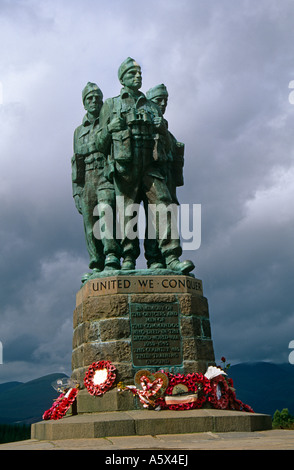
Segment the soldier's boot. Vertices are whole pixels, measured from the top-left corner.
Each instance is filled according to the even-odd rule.
[[[94,260],[92,259],[89,264],[89,268],[96,272],[100,272],[103,271],[104,267],[104,258],[102,259],[96,259]]]
[[[104,269],[107,270],[120,270],[120,261],[118,257],[114,254],[112,253],[110,253],[106,256],[105,261],[105,265]]]
[[[164,263],[160,261],[153,261],[147,264],[149,270],[150,269],[162,269],[166,268],[166,267],[165,263]]]
[[[85,273],[83,274],[81,279],[82,283],[88,282],[87,281],[87,280],[96,274],[101,272],[104,268],[104,258],[98,259],[93,259],[93,257],[90,261],[89,266],[90,269],[92,269],[92,272]]]
[[[128,256],[124,259],[121,269],[124,270],[134,270],[136,265],[136,263],[134,259],[132,257]]]
[[[166,267],[165,260],[161,253],[160,252],[158,253],[153,254],[153,256],[146,256],[146,252],[145,255],[145,256],[147,260],[147,265],[148,269],[165,269]]]
[[[192,271],[195,267],[194,263],[190,260],[186,260],[181,262],[178,258],[174,257],[167,259],[167,269],[184,274],[186,274]]]

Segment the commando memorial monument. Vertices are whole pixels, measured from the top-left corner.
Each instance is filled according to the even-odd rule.
[[[207,299],[204,295],[202,281],[195,276],[195,266],[191,260],[182,259],[183,253],[178,226],[178,202],[177,188],[184,185],[184,163],[185,145],[171,133],[169,124],[164,116],[168,101],[168,90],[164,84],[156,85],[144,94],[142,90],[142,67],[129,56],[118,68],[118,78],[121,88],[118,95],[104,100],[102,91],[96,83],[88,82],[82,91],[82,103],[86,112],[81,124],[74,130],[72,165],[72,187],[74,203],[83,221],[85,241],[89,258],[88,272],[81,274],[81,284],[77,293],[73,321],[72,371],[71,378],[60,380],[56,387],[60,394],[54,403],[44,413],[42,421],[32,425],[32,438],[39,439],[87,438],[126,435],[147,435],[211,431],[251,431],[271,428],[271,417],[257,413],[239,400],[227,370],[216,365]],[[144,269],[136,268],[140,250],[144,250]],[[139,223],[140,210],[145,218],[144,233],[140,238]]]

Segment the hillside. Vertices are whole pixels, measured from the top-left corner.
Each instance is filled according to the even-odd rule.
[[[278,409],[288,408],[290,413],[294,416],[294,366],[290,364],[276,364],[265,362],[260,362],[256,363],[242,363],[230,367],[228,374],[233,380],[237,396],[240,400],[252,407],[255,412],[269,414],[273,416],[274,412]]]
[[[0,393],[5,392],[10,389],[14,388],[14,387],[22,384],[22,382],[12,381],[14,382],[8,382],[1,384],[0,385]]]
[[[6,424],[18,422],[29,424],[35,422],[40,421],[45,410],[49,409],[58,394],[51,385],[56,379],[67,376],[65,374],[59,373],[54,373],[25,383],[15,382],[11,382],[0,384],[0,423],[6,423]]]

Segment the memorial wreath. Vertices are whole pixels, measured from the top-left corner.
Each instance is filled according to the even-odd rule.
[[[158,404],[162,409],[181,410],[201,408],[206,400],[207,395],[211,392],[211,388],[210,381],[201,373],[178,374],[174,375],[170,373],[167,373],[169,384],[165,392],[165,397],[158,400]]]
[[[229,385],[226,378],[222,375],[219,375],[210,380],[211,390],[208,400],[214,408],[221,409],[227,409],[229,404],[230,390]]]
[[[95,396],[99,396],[103,394],[110,389],[113,385],[115,381],[116,377],[116,369],[114,365],[109,361],[102,360],[97,362],[94,362],[89,366],[84,378],[84,384],[90,394]]]
[[[71,388],[65,393],[61,393],[50,408],[44,412],[42,418],[45,420],[57,420],[63,418],[68,410],[75,400],[78,393],[78,388]]]

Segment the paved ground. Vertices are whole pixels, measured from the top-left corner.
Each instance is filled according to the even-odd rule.
[[[140,436],[124,437],[116,437],[89,439],[71,439],[55,441],[46,441],[30,440],[0,445],[0,450],[102,450],[106,451],[125,450],[199,450],[294,450],[294,430],[268,430],[270,431],[248,432],[216,433],[211,432],[175,435]]]

